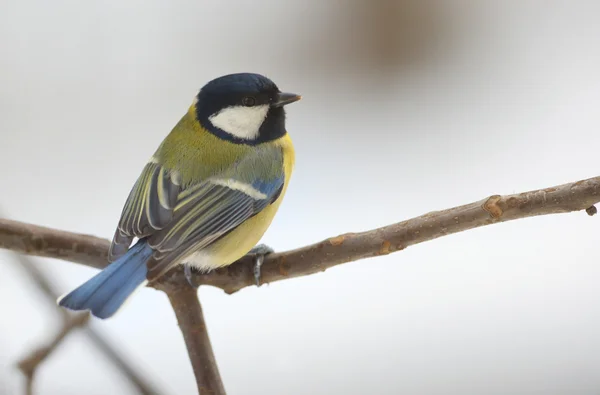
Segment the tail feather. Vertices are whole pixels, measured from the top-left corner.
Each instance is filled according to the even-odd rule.
[[[153,251],[144,240],[140,240],[123,256],[108,266],[96,275],[65,296],[58,300],[59,305],[72,310],[90,310],[94,316],[104,319],[113,315],[133,293],[137,289],[146,283],[146,276],[147,272],[146,263]]]

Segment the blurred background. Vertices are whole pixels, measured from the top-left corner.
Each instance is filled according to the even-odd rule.
[[[208,80],[232,72],[249,71],[269,75],[282,89],[303,94],[304,100],[288,108],[288,127],[297,148],[297,167],[285,200],[264,241],[281,252],[348,231],[362,231],[486,197],[547,187],[599,175],[600,81],[600,3],[587,1],[335,0],[168,1],[146,0],[73,1],[20,0],[0,2],[0,209],[8,218],[110,238],[123,204],[144,163],[189,106],[198,89]],[[214,287],[199,290],[222,378],[229,394],[596,394],[600,393],[600,249],[600,221],[581,212],[515,221],[449,236],[387,256],[343,265],[326,272],[227,295]],[[164,394],[191,394],[197,390],[185,347],[167,298],[156,290],[144,289],[113,319],[91,324],[107,336],[131,364]],[[0,394],[21,394],[25,381],[14,364],[34,348],[47,342],[60,327],[60,317],[7,251],[0,251]],[[36,377],[36,394],[127,394],[136,392],[120,373],[79,332],[74,334],[42,365]],[[94,275],[95,269],[56,260],[33,259],[63,293]]]

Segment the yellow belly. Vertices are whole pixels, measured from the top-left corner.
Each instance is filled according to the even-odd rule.
[[[289,183],[293,168],[294,162],[294,152],[292,142],[287,134],[278,141],[283,150],[285,179],[283,187],[278,199],[265,208],[258,214],[244,222],[226,236],[204,249],[193,254],[182,262],[191,264],[201,270],[208,270],[226,266],[238,260],[251,250],[260,240],[270,225],[283,199]]]

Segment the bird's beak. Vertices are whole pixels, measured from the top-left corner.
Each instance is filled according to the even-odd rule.
[[[293,93],[287,93],[282,92],[278,93],[275,99],[271,104],[272,107],[281,107],[288,104],[298,101],[302,98],[301,96]]]

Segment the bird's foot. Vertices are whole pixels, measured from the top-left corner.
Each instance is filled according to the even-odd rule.
[[[256,246],[251,250],[250,250],[248,254],[255,255],[255,260],[254,273],[255,281],[258,288],[260,285],[261,267],[264,261],[265,256],[274,252],[272,248],[264,244],[260,244]]]
[[[193,270],[191,265],[185,264],[184,265],[184,274],[187,281],[190,286],[194,288],[198,288],[198,284],[196,284],[193,278]]]

